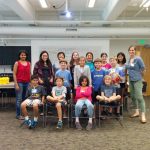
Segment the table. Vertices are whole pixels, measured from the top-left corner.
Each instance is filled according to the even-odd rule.
[[[14,89],[14,82],[10,82],[9,84],[0,84],[0,88],[1,96],[2,103],[0,104],[2,104],[2,108],[4,108],[4,97],[8,98],[8,94],[9,90],[13,89],[12,90]]]
[[[10,82],[9,84],[0,84],[0,89],[14,89],[14,82]]]

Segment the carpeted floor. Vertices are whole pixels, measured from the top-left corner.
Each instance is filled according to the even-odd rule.
[[[138,118],[133,119],[129,118],[129,112],[125,112],[123,122],[124,127],[121,127],[119,123],[115,120],[105,120],[100,128],[97,127],[91,131],[82,130],[84,131],[78,131],[77,132],[75,128],[71,128],[67,129],[67,124],[62,131],[58,131],[54,128],[56,127],[55,123],[48,124],[46,128],[43,128],[41,122],[36,129],[30,130],[24,126],[21,129],[19,126],[21,122],[15,119],[15,110],[5,109],[0,109],[0,150],[85,150],[138,150],[150,150],[150,116],[149,112],[150,100],[150,96],[146,98],[147,116],[147,120],[149,121],[145,124],[141,124]]]

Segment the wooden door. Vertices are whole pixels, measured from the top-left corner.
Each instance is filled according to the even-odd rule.
[[[144,79],[147,83],[147,89],[145,94],[146,96],[150,95],[150,48],[146,48],[143,46],[136,46],[136,54],[142,57],[142,58],[144,62],[146,67],[146,71],[144,75]]]

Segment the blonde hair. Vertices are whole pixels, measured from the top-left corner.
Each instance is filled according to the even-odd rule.
[[[104,79],[104,83],[105,83],[105,79],[107,79],[107,78],[111,79],[111,84],[112,82],[112,77],[109,75],[105,75],[103,81]]]
[[[115,56],[111,57],[110,56],[109,61],[112,59],[117,61],[117,57]]]

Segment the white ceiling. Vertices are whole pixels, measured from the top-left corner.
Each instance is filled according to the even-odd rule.
[[[129,20],[150,19],[150,11],[147,12],[145,8],[142,12],[139,6],[141,4],[142,0],[96,0],[95,7],[93,8],[88,8],[87,5],[89,0],[68,0],[68,5],[69,9],[72,13],[72,18],[68,20],[73,20],[77,21],[77,20],[81,21],[100,20],[118,20],[122,19],[125,20]],[[47,4],[48,4],[48,8],[44,9],[40,6],[39,0],[0,0],[0,20],[66,20],[66,16],[63,16],[63,12],[65,11],[65,1],[67,0],[46,0]],[[112,10],[109,15],[115,13],[115,17],[112,17],[112,19],[108,17],[110,19],[105,18],[106,14],[105,13],[110,10],[107,9],[110,8],[111,10],[111,4],[112,6]],[[113,8],[113,3],[115,3],[115,1],[118,1],[114,7]],[[122,9],[118,12],[114,12],[119,8]],[[24,17],[25,15],[24,13],[28,13],[27,16],[29,17]],[[18,8],[19,6],[20,4],[20,8]],[[22,15],[23,12],[24,15]],[[20,9],[23,8],[22,10]]]
[[[68,8],[72,13],[72,18],[68,18],[64,15],[65,7],[65,0],[46,0],[49,7],[45,9],[40,6],[39,0],[0,0],[0,27],[28,27],[26,26],[33,27],[73,27],[71,28],[80,27],[91,27],[118,28],[132,28],[136,27],[141,28],[150,27],[150,10],[148,11],[139,7],[142,1],[143,0],[96,0],[94,8],[88,8],[87,5],[89,0],[68,0]],[[0,33],[0,37],[7,37],[9,36],[4,34]],[[22,37],[22,35],[18,35],[18,37]],[[150,37],[147,34],[146,37]],[[11,38],[11,33],[9,37]],[[17,33],[16,36],[17,38]]]

